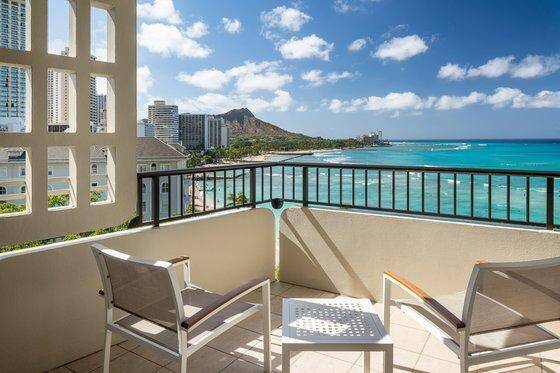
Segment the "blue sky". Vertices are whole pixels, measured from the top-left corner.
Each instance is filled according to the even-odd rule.
[[[560,137],[560,2],[552,0],[527,1],[505,0],[484,1],[350,0],[297,1],[293,2],[254,0],[226,1],[208,0],[140,0],[138,11],[139,116],[145,115],[147,103],[158,97],[179,105],[180,111],[217,113],[246,105],[259,117],[289,130],[327,137],[348,137],[380,128],[389,138],[469,138]],[[97,37],[93,49],[103,51],[103,44]],[[94,26],[94,35],[104,27],[102,23]]]

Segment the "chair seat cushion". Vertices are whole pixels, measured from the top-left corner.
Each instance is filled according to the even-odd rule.
[[[228,323],[233,323],[244,313],[252,309],[256,312],[259,306],[254,304],[240,301],[235,301],[193,329],[189,329],[187,341],[189,346],[199,343],[201,340],[213,337],[213,331],[217,328]],[[168,348],[174,351],[178,351],[178,339],[176,331],[161,326],[148,320],[143,319],[134,315],[128,315],[115,323],[120,326]],[[183,299],[185,317],[191,316],[210,303],[220,297],[221,295],[198,288],[190,287],[182,290],[181,294]]]
[[[522,326],[509,329],[494,331],[472,335],[470,337],[468,353],[471,354],[485,352],[537,342],[557,339],[554,335],[548,332],[543,328],[537,325],[530,325],[528,326]],[[434,312],[423,304],[415,300],[406,299],[396,301],[397,305],[401,307],[404,306],[428,320],[450,337],[458,346],[459,342],[459,334]],[[465,291],[457,293],[435,297],[435,299],[461,320],[465,296]],[[487,309],[488,318],[491,319],[496,317],[509,318],[519,317],[488,298],[484,299],[478,297],[485,297],[477,294],[477,298],[481,305]]]

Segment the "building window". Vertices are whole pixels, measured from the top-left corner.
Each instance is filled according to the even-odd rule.
[[[142,210],[144,214],[146,211],[146,206],[147,206],[145,201],[143,201],[142,204]]]
[[[170,168],[170,164],[161,164],[160,167],[161,170],[169,170]]]
[[[146,184],[144,183],[142,183],[142,193],[145,194],[146,192]]]
[[[52,166],[48,166],[48,176],[52,176],[53,174],[53,170]]]
[[[140,164],[139,166],[138,164],[138,172],[147,172],[148,170],[148,165],[144,164]]]
[[[93,187],[97,187],[98,185],[98,183],[96,182],[92,182],[91,185]]]
[[[151,166],[151,171],[155,171],[157,170],[157,166],[156,163],[152,163]]]
[[[162,193],[168,193],[169,191],[169,183],[165,182],[164,182],[161,189]]]
[[[6,188],[7,187],[1,186],[0,187],[0,195],[5,195],[7,193]]]
[[[93,174],[97,174],[98,172],[98,168],[97,164],[92,164],[91,167],[91,173]]]
[[[21,194],[25,194],[26,192],[26,186],[21,186],[20,191]]]
[[[20,176],[25,176],[26,174],[26,168],[24,167],[20,167]]]

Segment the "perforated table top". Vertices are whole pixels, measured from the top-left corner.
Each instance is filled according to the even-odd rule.
[[[283,344],[356,344],[360,345],[377,344],[393,344],[384,328],[378,315],[374,312],[371,302],[366,299],[343,298],[329,299],[283,299]]]

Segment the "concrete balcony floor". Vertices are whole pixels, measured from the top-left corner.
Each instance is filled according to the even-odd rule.
[[[256,314],[217,338],[190,357],[188,361],[188,371],[209,373],[214,372],[262,372],[263,357],[260,315]],[[394,349],[394,372],[459,372],[458,358],[439,341],[420,326],[395,308],[392,312],[391,335],[395,344]],[[153,372],[167,373],[178,371],[178,364],[150,349],[126,341],[113,346],[111,357],[111,373],[132,372],[138,373]],[[316,373],[333,372],[363,372],[363,358],[361,352],[304,352],[295,354],[292,358],[292,372],[312,372]],[[281,372],[281,323],[282,299],[296,297],[337,297],[337,294],[276,282],[271,288],[272,329],[272,365],[275,372]],[[471,367],[470,372],[514,372],[519,373],[560,372],[560,349],[539,354],[496,362],[477,367]],[[102,350],[67,364],[51,372],[63,373],[102,372]],[[372,372],[382,372],[382,353],[372,353]],[[383,306],[378,303],[373,306],[380,314]],[[260,295],[253,300],[258,301]]]

